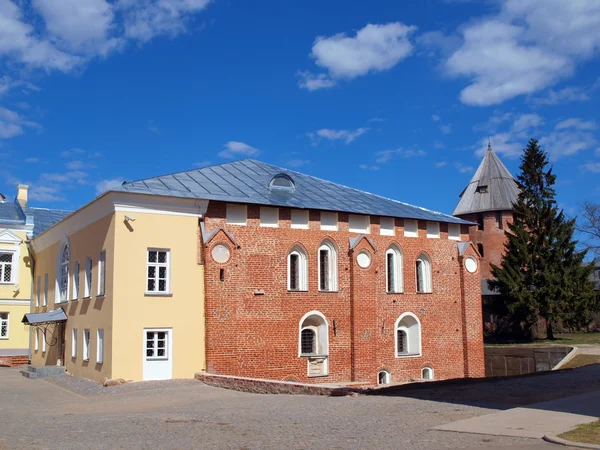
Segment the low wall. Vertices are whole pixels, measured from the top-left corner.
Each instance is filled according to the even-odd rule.
[[[568,355],[573,347],[563,346],[537,347],[525,346],[515,346],[513,347],[485,347],[485,361],[486,377],[507,376],[522,375],[537,372],[550,371]]]

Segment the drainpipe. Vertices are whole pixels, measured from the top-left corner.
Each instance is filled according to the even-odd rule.
[[[30,313],[33,313],[34,286],[35,270],[35,256],[31,241],[32,240],[26,240],[25,243],[28,250],[29,255],[30,259],[30,270],[31,274],[30,289]],[[28,358],[31,362],[32,354],[31,344],[33,337],[33,330],[31,326],[29,328],[29,335]]]

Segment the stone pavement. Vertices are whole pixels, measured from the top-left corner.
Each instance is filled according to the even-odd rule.
[[[534,404],[525,408],[521,407],[433,427],[438,430],[485,434],[487,435],[541,438],[545,435],[557,435],[573,429],[578,425],[594,422],[600,418],[600,391]]]

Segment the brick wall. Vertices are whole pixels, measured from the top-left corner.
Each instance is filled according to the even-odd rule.
[[[370,240],[363,239],[351,250],[348,238],[358,236],[348,230],[348,214],[338,213],[339,231],[320,231],[320,212],[310,210],[308,230],[291,229],[291,210],[279,208],[279,228],[259,227],[259,206],[249,205],[247,226],[228,225],[225,220],[226,204],[211,201],[205,219],[205,228],[208,233],[220,226],[233,236],[233,242],[224,231],[219,231],[206,243],[200,242],[200,259],[205,262],[207,373],[315,383],[356,381],[376,383],[378,370],[385,369],[391,373],[392,383],[420,378],[422,367],[432,366],[437,379],[482,375],[484,371],[479,273],[461,281],[463,266],[458,254],[457,243],[447,238],[447,225],[441,224],[441,239],[426,238],[426,222],[419,222],[419,238],[403,237],[403,220],[395,219],[395,236],[380,236],[379,217],[371,216]],[[308,312],[318,310],[328,320],[329,352],[329,376],[309,379],[306,358],[298,356],[299,321]],[[422,329],[422,356],[395,358],[394,325],[399,316],[407,311],[418,316]],[[318,291],[317,262],[318,247],[326,237],[336,244],[338,256],[338,291],[334,293]],[[301,245],[308,255],[308,292],[288,292],[287,287],[287,254],[294,245]],[[391,243],[395,243],[402,249],[404,264],[404,294],[386,294],[385,253]],[[432,261],[433,294],[416,294],[415,260],[424,251]],[[212,260],[211,250],[218,243],[231,248],[231,258],[223,265]],[[363,270],[356,263],[356,254],[367,250],[372,256],[371,266]],[[469,293],[462,296],[461,285],[464,281]],[[467,371],[465,363],[467,349],[470,357]],[[463,240],[467,239],[467,227],[463,227]],[[224,270],[222,282],[220,269]]]
[[[476,245],[479,244],[483,245],[484,254],[481,259],[481,278],[486,279],[493,278],[491,272],[490,264],[500,265],[502,256],[504,251],[505,236],[505,232],[508,228],[508,224],[512,222],[512,211],[491,211],[482,213],[484,229],[480,231],[478,226],[473,226],[469,227],[469,240]],[[474,222],[479,222],[480,218],[480,214],[470,214],[461,216],[462,219]],[[498,228],[498,219],[501,218],[502,228]]]

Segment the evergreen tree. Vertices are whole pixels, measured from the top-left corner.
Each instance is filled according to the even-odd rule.
[[[553,326],[557,321],[573,323],[586,319],[594,302],[593,284],[590,280],[591,266],[582,264],[586,252],[577,252],[574,237],[575,221],[566,219],[562,211],[557,207],[554,186],[556,177],[548,167],[548,158],[535,139],[531,139],[522,156],[518,180],[520,191],[513,213],[514,222],[508,226],[505,252],[500,267],[492,265],[492,272],[496,280],[490,282],[491,287],[497,289],[502,296],[502,308],[527,337],[532,338],[531,329],[539,318],[545,318],[547,325],[547,339],[554,339]]]

